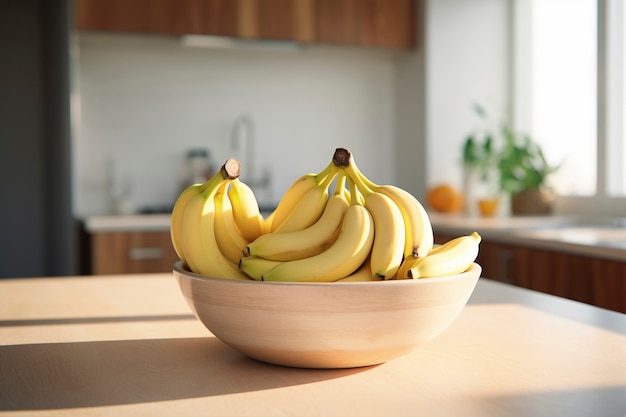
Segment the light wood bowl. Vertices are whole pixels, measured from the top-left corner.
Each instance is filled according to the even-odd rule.
[[[408,353],[438,336],[454,321],[466,304],[474,289],[482,271],[477,263],[467,272],[451,276],[425,279],[376,282],[314,283],[284,283],[234,280],[206,277],[192,273],[184,269],[181,262],[176,262],[173,272],[185,299],[196,316],[212,334],[234,349],[252,358],[273,364],[306,368],[348,368],[380,364]]]

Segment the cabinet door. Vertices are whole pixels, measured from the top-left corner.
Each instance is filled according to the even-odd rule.
[[[604,260],[600,261],[596,261],[594,269],[597,273],[593,282],[593,304],[605,308],[623,313],[626,313],[626,262],[622,262],[614,260]]]
[[[109,31],[170,34],[174,35],[197,34],[265,39],[295,40],[306,42],[313,41],[313,0],[75,0],[76,20],[76,27],[80,30]]]
[[[314,12],[314,0],[238,0],[238,31],[237,36],[244,38],[255,39],[284,40],[292,40],[302,42],[310,42],[314,40],[313,28]]]
[[[188,34],[203,34],[221,36],[237,36],[239,28],[238,21],[240,2],[231,0],[156,0],[169,2],[167,7],[170,11],[171,17],[171,28],[170,33],[177,35]]]
[[[526,248],[503,244],[490,242],[483,240],[480,245],[477,261],[483,268],[482,276],[491,279],[519,286],[529,287],[528,252]]]
[[[143,32],[166,33],[171,31],[169,20],[168,0],[75,0],[75,16],[77,29],[82,30],[136,32]]]
[[[239,2],[230,0],[75,0],[75,23],[78,30],[108,31],[123,32],[168,34],[178,35],[183,34],[208,34],[228,36],[236,36],[238,31]]]
[[[415,0],[318,0],[316,11],[316,37],[318,42],[354,45],[399,48],[413,48],[415,41]]]
[[[179,259],[172,246],[169,232],[112,232],[110,233],[95,233],[91,238],[92,274],[99,274],[148,273],[170,272],[174,263]]]

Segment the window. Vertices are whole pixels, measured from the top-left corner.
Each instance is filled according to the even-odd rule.
[[[553,178],[553,186],[563,201],[573,197],[577,201],[605,199],[622,215],[626,215],[626,207],[623,200],[626,195],[626,59],[626,31],[622,29],[626,18],[626,7],[621,0],[517,0],[514,9],[516,27],[513,46],[515,50],[512,71],[516,94],[514,98],[515,120],[517,126],[530,132],[536,140],[542,144],[549,162],[555,164],[562,163],[561,168]],[[586,212],[594,205],[584,205]]]
[[[597,30],[595,0],[535,0],[532,12],[533,28],[531,43],[531,80],[531,111],[533,136],[542,143],[545,152],[553,164],[563,164],[554,177],[554,186],[560,194],[590,196],[596,192],[597,123],[596,118],[597,73],[596,68],[596,36]]]
[[[612,0],[608,2],[605,17],[607,31],[606,36],[607,49],[606,72],[608,94],[607,115],[607,144],[606,148],[607,182],[607,194],[615,196],[626,195],[626,125],[624,121],[626,117],[626,32],[623,27],[626,20],[626,8],[621,0]]]

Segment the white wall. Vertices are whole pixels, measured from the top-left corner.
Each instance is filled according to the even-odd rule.
[[[396,144],[395,157],[396,185],[407,190],[419,199],[423,201],[426,191],[427,166],[425,116],[424,37],[424,17],[423,2],[417,1],[418,6],[416,12],[416,45],[413,50],[405,52],[397,57],[395,78]]]
[[[272,174],[271,192],[258,197],[275,202],[294,179],[305,173],[321,171],[329,161],[336,146],[345,146],[353,151],[360,168],[375,182],[396,183],[395,156],[395,56],[388,52],[339,48],[310,48],[294,52],[270,51],[211,50],[181,47],[174,39],[107,35],[83,35],[78,36],[75,87],[80,96],[74,140],[75,213],[80,216],[107,213],[109,209],[106,189],[107,165],[116,179],[128,179],[132,186],[131,201],[137,207],[172,204],[179,190],[180,172],[185,151],[191,147],[209,147],[217,164],[234,155],[229,146],[230,129],[235,118],[244,111],[252,115],[256,124],[257,152],[256,169],[268,168]]]
[[[495,120],[507,115],[509,103],[509,69],[507,65],[507,58],[509,43],[507,24],[509,2],[500,0],[428,0],[426,10],[425,57],[426,97],[427,182],[429,186],[445,182],[462,187],[461,145],[467,134],[480,123],[471,109],[472,102],[479,102],[488,109]]]

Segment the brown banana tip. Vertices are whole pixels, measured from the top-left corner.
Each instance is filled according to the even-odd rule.
[[[235,179],[239,177],[241,173],[241,164],[239,160],[232,158],[228,158],[224,164],[221,168],[226,179]]]
[[[333,163],[338,167],[344,167],[349,165],[352,155],[350,151],[346,148],[343,148],[339,147],[341,148],[336,148],[333,158]]]

